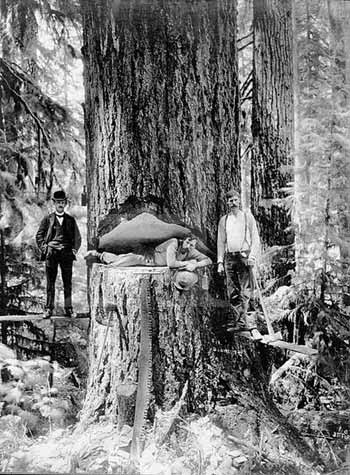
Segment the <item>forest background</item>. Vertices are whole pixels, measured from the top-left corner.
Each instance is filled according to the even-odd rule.
[[[312,410],[338,410],[343,410],[348,390],[350,278],[349,273],[350,218],[349,211],[349,131],[350,35],[347,26],[350,16],[350,2],[344,0],[258,1],[238,2],[237,39],[239,86],[235,99],[240,101],[240,114],[236,123],[238,156],[233,183],[241,187],[244,208],[251,208],[258,222],[264,246],[264,255],[260,268],[265,284],[265,295],[271,295],[271,312],[281,326],[285,325],[295,342],[301,336],[311,340],[326,350],[321,376],[327,383],[308,381],[302,368],[295,372],[284,388],[276,387],[276,398],[296,407],[307,407],[306,399]],[[85,164],[83,58],[81,49],[83,44],[81,6],[74,2],[63,1],[1,0],[0,115],[0,193],[1,272],[0,303],[1,315],[36,312],[43,307],[43,270],[38,264],[34,236],[41,218],[51,206],[50,197],[53,190],[63,187],[70,195],[70,211],[78,218],[86,246],[91,243],[98,209],[86,195],[94,189],[89,168]],[[74,298],[77,311],[83,311],[87,308],[85,268],[82,249],[75,275],[76,291]],[[329,461],[338,468],[347,463],[346,436],[337,425],[336,433],[342,441],[329,452]],[[202,230],[206,240],[213,248],[215,228]],[[86,229],[86,202],[91,213],[88,235]],[[292,385],[294,391],[293,398],[285,396]],[[330,443],[321,429],[325,446]],[[303,380],[299,386],[292,377]],[[2,343],[10,344],[6,335]]]

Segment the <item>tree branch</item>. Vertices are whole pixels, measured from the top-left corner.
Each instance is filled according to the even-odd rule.
[[[50,103],[55,109],[55,111],[59,111],[60,115],[68,114],[65,108],[59,104],[55,102],[49,97],[45,95],[37,84],[36,85],[24,70],[16,64],[12,62],[10,63],[4,59],[0,58],[0,64],[7,69],[7,71],[20,81],[30,86],[34,90],[37,95],[39,102],[42,106],[47,107]],[[60,120],[65,120],[64,118]]]
[[[249,37],[253,34],[253,31],[250,31],[248,34],[238,39],[237,42],[240,42]]]
[[[243,46],[239,48],[238,47],[238,52],[242,51],[244,49],[250,45],[253,44],[253,40],[251,40],[251,41],[247,43]]]
[[[241,101],[241,105],[246,101],[250,101],[248,100],[252,99],[253,96],[245,96]]]
[[[3,80],[10,92],[18,98],[21,103],[22,103],[29,114],[33,119],[37,125],[40,129],[46,142],[47,146],[51,152],[53,152],[52,151],[49,139],[46,132],[41,123],[39,119],[32,111],[30,107],[26,101],[24,100],[22,96],[13,89],[5,78],[3,73],[1,73],[2,80]]]
[[[252,147],[252,144],[248,144],[240,158],[243,159],[247,153]]]
[[[240,90],[240,94],[243,96],[246,90],[252,82],[253,69],[248,75],[241,87]]]
[[[20,66],[13,62],[7,62],[9,61],[2,59],[4,58],[0,58],[0,63],[7,68],[8,71],[15,77],[22,82],[25,82],[31,85],[33,88],[38,89],[38,86],[35,85],[31,79],[27,74]],[[16,71],[15,67],[20,71]]]

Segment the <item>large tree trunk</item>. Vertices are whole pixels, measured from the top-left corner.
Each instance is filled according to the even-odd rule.
[[[218,218],[224,212],[223,196],[230,186],[239,184],[240,170],[237,152],[239,106],[237,87],[236,42],[236,2],[231,0],[165,1],[117,1],[112,11],[111,2],[82,0],[84,31],[84,57],[85,61],[88,215],[88,228],[90,245],[95,236],[102,217],[124,203],[151,199],[163,209],[202,231],[210,244],[214,245]],[[220,399],[224,393],[240,401],[259,401],[267,412],[276,410],[267,392],[267,377],[270,367],[265,348],[239,336],[229,337],[220,333],[225,315],[225,303],[219,298],[223,291],[223,282],[219,291],[211,281],[210,292],[202,292],[198,287],[185,294],[178,294],[169,283],[169,270],[148,276],[152,302],[150,316],[152,323],[152,371],[151,390],[155,402],[165,408],[170,407],[179,397],[185,382],[190,381],[186,407],[191,410],[207,409],[210,401]],[[140,370],[143,349],[142,324],[145,309],[141,298],[144,276],[140,269],[124,270],[96,265],[92,272],[91,289],[91,317],[90,380],[82,418],[87,423],[96,416],[103,415],[120,423],[133,423],[136,385],[144,389],[145,376]]]
[[[92,275],[90,350],[89,355],[90,375],[85,402],[81,414],[79,430],[83,430],[87,424],[102,417],[117,423],[120,429],[124,424],[132,426],[148,406],[138,407],[137,400],[140,391],[141,365],[147,368],[148,363],[142,359],[142,334],[143,316],[149,316],[151,327],[149,335],[151,348],[150,373],[145,372],[151,402],[148,414],[152,417],[156,409],[169,410],[175,405],[187,384],[188,389],[185,401],[185,411],[206,412],[220,401],[233,404],[237,411],[250,411],[253,407],[257,413],[254,429],[247,421],[247,430],[259,433],[262,421],[267,421],[278,430],[280,441],[298,454],[306,464],[319,463],[318,456],[305,444],[296,431],[278,411],[268,391],[268,378],[271,368],[271,360],[265,346],[257,344],[238,335],[228,336],[222,331],[223,316],[226,304],[212,286],[209,293],[198,285],[189,292],[179,293],[171,283],[171,271],[166,268],[121,268],[94,264]],[[142,289],[145,281],[150,287],[151,299],[150,314],[142,315],[144,310]],[[149,398],[143,387],[143,400]],[[222,423],[229,423],[229,418]]]
[[[240,182],[240,168],[237,153],[239,108],[236,51],[236,2],[231,0],[167,1],[93,1],[82,0],[84,35],[83,53],[85,62],[88,219],[88,241],[92,244],[103,216],[127,203],[140,202],[150,199],[158,205],[158,210],[175,216],[190,226],[198,228],[213,249],[215,244],[218,219],[224,211],[224,195],[228,188]],[[183,318],[183,309],[171,298],[171,316],[178,322]],[[182,367],[182,354],[170,352],[173,364]],[[195,297],[187,313],[195,322],[197,301]],[[177,373],[173,378],[173,391],[178,395],[177,386],[183,381]],[[91,291],[93,313],[96,282],[92,280]],[[125,287],[129,289],[132,278],[124,274]],[[192,392],[193,405],[200,402],[197,392]],[[203,331],[196,336],[204,341],[207,337]],[[138,328],[135,324],[133,338],[137,340]],[[178,337],[186,339],[184,326]],[[113,396],[104,394],[106,405]],[[111,363],[108,356],[103,362],[104,367]],[[168,391],[169,403],[175,401]],[[204,390],[199,378],[199,392]],[[94,326],[92,332],[98,332],[98,326]],[[113,394],[115,388],[106,387]],[[103,292],[109,292],[105,284]],[[159,374],[160,382],[165,375]]]
[[[293,137],[293,57],[291,0],[255,0],[253,15],[254,43],[253,74],[253,100],[252,123],[253,145],[252,170],[252,199],[253,209],[259,221],[262,239],[266,246],[291,244],[290,219],[284,200],[287,194],[285,189],[291,180],[291,176]]]
[[[208,300],[208,292],[201,289],[200,283],[190,292],[181,293],[172,286],[172,272],[167,268],[120,268],[101,265],[95,265],[91,277],[92,294],[91,298],[92,322],[90,337],[90,378],[83,413],[82,421],[97,418],[102,414],[120,423],[129,419],[120,405],[125,403],[127,391],[130,402],[126,407],[134,406],[136,389],[139,379],[140,338],[142,322],[143,298],[142,287],[145,283],[150,286],[151,301],[149,311],[146,317],[151,320],[152,357],[151,362],[152,370],[149,388],[157,405],[169,410],[178,400],[185,383],[189,382],[188,410],[200,410],[208,401],[209,393],[217,381],[210,373],[211,334],[210,307]]]
[[[236,20],[235,1],[223,0],[189,2],[182,0],[171,2],[116,1],[112,11],[112,2],[99,0],[94,2],[82,0],[83,11],[86,102],[86,115],[88,210],[89,242],[94,237],[101,216],[132,197],[143,199],[150,195],[162,203],[164,209],[202,231],[210,243],[214,245],[217,221],[223,210],[224,191],[241,180],[237,156],[238,124],[238,101],[236,53]]]

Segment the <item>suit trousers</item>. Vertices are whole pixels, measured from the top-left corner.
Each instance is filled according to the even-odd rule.
[[[58,270],[58,266],[60,266],[64,290],[64,306],[66,310],[72,307],[72,275],[73,261],[75,258],[71,250],[67,249],[59,250],[53,249],[49,247],[46,256],[46,272],[47,294],[46,308],[52,310],[54,309],[55,303],[55,286]]]

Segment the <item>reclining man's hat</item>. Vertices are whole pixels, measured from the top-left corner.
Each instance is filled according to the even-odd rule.
[[[198,275],[194,272],[184,270],[182,271],[178,271],[175,276],[174,279],[174,286],[179,290],[183,291],[188,290],[194,286],[198,281]]]
[[[59,191],[55,191],[52,198],[54,201],[59,200],[67,200],[67,198],[66,193],[62,190],[57,190]]]

